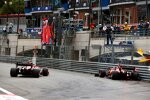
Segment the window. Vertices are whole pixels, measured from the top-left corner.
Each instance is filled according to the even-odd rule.
[[[61,3],[64,4],[68,2],[68,0],[61,0]]]
[[[25,8],[31,8],[31,4],[30,1],[25,1]]]

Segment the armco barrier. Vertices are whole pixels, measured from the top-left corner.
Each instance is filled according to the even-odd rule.
[[[117,64],[108,63],[92,62],[87,62],[77,61],[69,60],[59,59],[43,58],[37,58],[37,65],[41,66],[46,67],[57,69],[64,70],[80,72],[89,73],[93,74],[98,73],[98,69],[104,69],[104,70],[108,68],[109,67],[117,66]],[[18,57],[10,56],[0,56],[0,60],[1,62],[12,63],[21,62],[25,62],[32,59],[31,57],[24,57],[16,56]],[[144,80],[150,81],[150,69],[149,71],[150,67],[149,66],[145,66],[129,65],[125,65],[124,63],[124,66],[133,66],[137,68],[138,69],[141,76],[141,79]]]

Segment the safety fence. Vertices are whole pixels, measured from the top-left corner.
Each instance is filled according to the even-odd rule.
[[[121,37],[125,35],[132,35],[136,37],[139,37],[150,36],[150,28],[146,28],[142,29],[132,29],[127,31],[119,29],[117,29],[111,32],[115,35],[119,35],[119,37]],[[37,33],[39,32],[37,31],[33,32],[23,31],[24,32],[20,32],[18,33],[19,37],[17,38],[22,39],[40,39],[41,37],[41,35]],[[91,38],[99,38],[106,37],[106,32],[102,30],[95,29],[91,31]],[[75,31],[71,28],[67,30],[62,30],[64,33],[67,32],[66,34],[69,36],[75,35],[73,32]],[[0,34],[17,34],[17,32],[4,32],[2,29],[2,27],[0,27]],[[76,32],[83,31],[82,29],[80,30],[81,29],[76,29]]]
[[[150,29],[149,28],[146,28],[142,29],[132,29],[127,31],[119,29],[117,29],[111,32],[116,35],[121,35],[119,36],[124,35],[132,35],[137,37],[150,36]],[[99,30],[93,30],[91,34],[91,37],[94,38],[105,37],[106,36],[106,32],[102,30],[97,31]]]
[[[113,52],[112,54],[111,49],[112,51],[111,46],[107,48],[106,46],[96,47],[90,46],[90,52],[88,52],[88,46],[78,46],[78,48],[84,48],[82,49],[78,49],[80,50],[74,49],[76,47],[72,46],[45,46],[41,47],[39,44],[35,50],[33,46],[12,46],[6,47],[8,46],[3,46],[3,48],[0,44],[0,55],[3,56],[18,56],[31,57],[35,54],[33,53],[36,52],[36,56],[39,57],[47,58],[60,59],[71,60],[75,60],[80,61],[78,60],[87,61],[97,62],[110,63],[118,63],[118,60],[122,60],[122,63],[125,64],[131,64],[131,62],[132,52],[130,49],[132,48],[127,48],[127,49],[120,46],[121,47],[117,47],[113,50],[117,52]],[[140,57],[136,57],[136,54],[134,54],[133,57],[136,58],[136,59],[132,59],[134,60],[132,63],[134,65],[140,65],[138,64],[147,65],[144,63],[139,63],[137,59],[141,59],[140,58]],[[90,56],[88,56],[88,53],[90,53]],[[125,57],[127,58],[122,58]]]
[[[62,59],[58,59],[44,58],[37,58],[37,65],[42,67],[46,67],[56,69],[71,71],[86,73],[94,74],[98,73],[98,70],[101,69],[105,70],[109,68],[109,67],[113,67],[118,65],[117,64],[107,63],[94,62],[80,61],[66,60]],[[15,56],[0,56],[0,62],[10,63],[23,62],[27,62],[27,61],[32,59],[32,57]],[[150,81],[150,67],[148,66],[144,66],[128,65],[124,64],[124,66],[131,66],[136,67],[139,71],[141,77],[141,81],[142,80]]]

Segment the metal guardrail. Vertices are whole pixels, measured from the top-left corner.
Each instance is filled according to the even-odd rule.
[[[104,69],[105,70],[109,67],[113,67],[118,65],[116,64],[108,63],[92,62],[85,62],[79,61],[67,60],[59,59],[43,58],[37,58],[37,65],[39,66],[52,68],[57,69],[71,71],[87,73],[94,74],[98,73],[99,68],[100,69]],[[29,60],[33,58],[30,57],[26,57],[20,56],[14,57],[16,56],[0,56],[0,62],[12,63],[28,61]],[[139,69],[139,72],[142,80],[150,81],[150,69],[149,71],[150,67],[149,66],[145,66],[129,65],[125,65],[124,63],[124,66],[133,66]]]

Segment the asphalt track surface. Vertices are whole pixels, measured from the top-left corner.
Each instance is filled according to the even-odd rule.
[[[10,64],[0,63],[0,88],[2,88],[14,94],[22,97],[29,100],[150,100],[150,82],[136,81],[116,81],[105,78],[94,77],[94,75],[74,72],[65,71],[53,69],[49,69],[50,73],[51,74],[47,77],[42,77],[38,78],[26,77],[19,76],[14,78],[10,77],[10,68],[15,66],[14,64]]]

